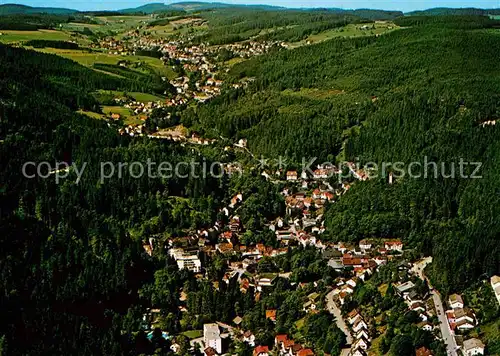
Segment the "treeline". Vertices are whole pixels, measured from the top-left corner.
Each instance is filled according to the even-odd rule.
[[[58,24],[70,22],[72,17],[67,15],[60,15],[38,14],[18,14],[14,15],[7,15],[1,16],[0,26],[0,30],[7,30],[30,31],[41,29],[48,29],[56,27]]]
[[[24,43],[25,46],[31,46],[35,48],[47,48],[45,47],[64,49],[70,49],[75,50],[79,49],[79,45],[77,43],[65,41],[49,40],[29,40]]]
[[[289,41],[301,40],[306,36],[314,32],[339,27],[346,24],[356,22],[360,22],[363,20],[356,16],[336,13],[327,11],[295,11],[291,10],[281,11],[266,11],[251,9],[244,9],[238,8],[238,11],[218,10],[211,12],[201,13],[201,16],[207,20],[209,24],[209,28],[208,32],[200,36],[195,37],[194,42],[208,42],[211,44],[225,44],[240,41],[247,40],[255,36],[268,33],[269,39],[277,39]]]
[[[138,50],[136,51],[136,55],[140,56],[144,56],[156,58],[160,59],[163,55],[162,52],[157,49],[145,50],[147,49],[141,49],[143,50]]]
[[[399,26],[405,27],[416,26],[435,26],[441,28],[448,28],[468,30],[473,29],[480,29],[491,28],[500,26],[500,21],[491,18],[487,16],[477,15],[438,16],[421,15],[419,16],[410,16],[397,18],[394,22]]]
[[[433,8],[427,10],[410,12],[405,15],[410,16],[451,16],[449,15],[458,16],[469,16],[474,15],[478,16],[499,15],[500,13],[500,9],[491,9],[469,8]]]
[[[172,87],[168,82],[164,82],[159,76],[155,74],[142,72],[117,65],[101,63],[95,63],[93,66],[94,68],[126,78],[125,81],[130,91],[146,92],[150,92],[163,95],[166,91],[170,91]]]
[[[187,12],[184,10],[179,9],[177,10],[171,9],[173,10],[159,10],[154,12],[154,15],[158,18],[178,17],[187,15]]]
[[[459,290],[481,276],[498,273],[500,252],[497,244],[500,228],[496,221],[498,203],[494,190],[497,183],[499,131],[493,126],[481,126],[482,122],[496,120],[498,116],[499,75],[496,53],[500,48],[500,37],[484,29],[489,20],[481,17],[442,17],[442,26],[432,21],[377,37],[332,40],[320,44],[262,56],[234,66],[227,79],[254,78],[247,91],[230,91],[197,110],[185,112],[180,121],[200,128],[213,135],[222,134],[233,138],[246,137],[252,152],[272,159],[284,154],[299,166],[303,158],[318,157],[318,161],[343,161],[376,162],[380,168],[383,162],[423,163],[424,157],[441,167],[438,176],[396,179],[397,184],[388,185],[389,168],[379,172],[379,179],[357,184],[339,202],[330,206],[325,216],[331,239],[355,241],[368,237],[400,237],[411,247],[422,253],[435,256],[431,274],[434,284],[445,291]],[[460,159],[466,162],[483,162],[480,179],[469,179],[458,176]],[[474,167],[469,164],[463,173],[470,177]],[[453,165],[456,173],[453,178],[447,178]]]

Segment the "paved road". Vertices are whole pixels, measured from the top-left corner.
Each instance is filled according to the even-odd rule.
[[[429,286],[435,307],[437,312],[437,316],[439,320],[442,337],[446,345],[447,349],[447,354],[450,356],[457,356],[457,345],[448,323],[441,298],[439,292],[432,288],[430,282],[424,273],[424,269],[428,264],[432,262],[432,257],[428,257],[416,263],[415,263],[412,269],[412,272],[416,273],[421,279],[426,280]]]
[[[348,345],[352,345],[353,341],[353,338],[343,318],[342,317],[340,309],[337,306],[333,299],[333,295],[334,295],[333,291],[329,292],[326,297],[327,301],[327,308],[330,313],[334,315],[336,322],[337,326],[343,331],[346,336]]]
[[[447,347],[447,354],[451,356],[457,356],[457,345],[454,337],[452,334],[444,311],[442,302],[439,293],[433,289],[431,293],[432,293],[433,300],[437,311],[440,324],[441,331],[442,337]]]

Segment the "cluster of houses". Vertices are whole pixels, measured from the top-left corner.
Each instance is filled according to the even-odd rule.
[[[371,343],[371,338],[369,334],[368,326],[364,319],[358,310],[352,310],[347,316],[347,321],[354,337],[353,338],[353,344],[351,345],[350,356],[366,356]]]
[[[435,311],[433,302],[428,292],[424,294],[416,290],[415,285],[412,281],[407,281],[407,282],[395,284],[394,286],[396,294],[400,297],[403,298],[408,307],[408,309],[417,313],[421,321],[416,325],[421,329],[432,332],[435,327],[430,321],[430,317],[435,316]]]
[[[447,303],[448,302],[449,309],[445,312],[451,331],[466,331],[474,328],[477,324],[477,320],[475,315],[471,309],[465,306],[463,300],[461,296],[457,294],[453,294],[449,296]]]
[[[291,340],[287,334],[279,334],[275,336],[274,345],[274,349],[276,350],[275,355],[286,356],[310,356],[315,355],[313,351],[309,348],[307,348],[296,342],[292,338]]]
[[[242,58],[249,58],[255,56],[264,54],[268,52],[273,49],[284,47],[286,47],[285,43],[281,41],[264,41],[260,42],[254,41],[249,41],[247,42],[237,43],[225,45],[220,47],[230,51],[236,56]]]
[[[155,102],[148,102],[146,103],[132,100],[128,101],[124,101],[124,99],[117,99],[120,100],[118,103],[129,109],[133,111],[134,115],[139,115],[143,114],[147,115],[152,113],[155,108],[160,108],[165,106],[164,102],[159,101]]]
[[[238,328],[233,328],[222,323],[212,323],[208,324],[204,324],[203,331],[203,346],[204,354],[208,356],[212,356],[225,354],[228,350],[229,338],[236,338],[252,347],[254,356],[268,356],[272,355],[289,356],[315,356],[313,350],[304,346],[290,338],[287,334],[279,334],[275,336],[274,343],[274,348],[264,345],[257,345],[254,334],[250,330],[243,332]],[[233,321],[237,324],[241,323],[241,318],[238,317]]]
[[[146,129],[144,124],[132,125],[134,124],[130,124],[118,130],[118,131],[120,135],[128,135],[133,137],[136,136],[141,136],[145,134],[146,133]]]

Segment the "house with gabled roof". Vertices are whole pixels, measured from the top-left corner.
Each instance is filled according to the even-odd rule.
[[[482,341],[476,338],[470,338],[472,339],[465,340],[463,344],[463,352],[465,356],[469,356],[482,355],[484,354],[485,346]]]
[[[369,342],[362,337],[356,340],[353,345],[353,349],[359,349],[367,350],[369,347]]]
[[[277,310],[275,309],[265,310],[265,315],[266,319],[268,319],[274,322],[276,322],[276,320]]]
[[[415,353],[416,356],[433,356],[433,355],[432,351],[431,351],[425,347],[420,347],[422,348],[417,349]]]
[[[391,251],[403,251],[403,245],[402,241],[398,239],[393,239],[395,240],[387,240],[384,242],[384,246],[386,250]]]
[[[363,319],[359,319],[361,320],[357,320],[352,326],[352,330],[356,333],[363,329],[367,330],[368,328],[368,326]]]
[[[463,308],[464,307],[464,303],[462,298],[460,295],[456,294],[451,294],[448,299],[448,303],[451,309],[459,308]]]
[[[269,347],[267,346],[258,346],[254,349],[253,354],[253,356],[269,356]]]
[[[365,329],[361,329],[358,333],[356,333],[355,337],[356,339],[360,339],[362,338],[369,342],[371,342],[371,339],[368,333]]]

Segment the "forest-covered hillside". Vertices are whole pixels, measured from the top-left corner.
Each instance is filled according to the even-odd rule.
[[[392,186],[376,180],[357,185],[340,204],[333,205],[326,215],[332,239],[356,241],[364,237],[379,236],[402,236],[415,247],[433,255],[435,259],[433,274],[436,284],[445,290],[454,290],[469,283],[484,273],[492,274],[499,271],[499,233],[496,186],[499,165],[498,128],[494,126],[481,126],[482,121],[497,120],[500,88],[497,51],[500,47],[500,37],[495,29],[496,22],[482,17],[440,17],[438,22],[435,18],[403,19],[412,22],[412,26],[380,37],[334,40],[320,44],[263,56],[235,66],[229,74],[235,78],[255,78],[252,89],[245,93],[236,91],[216,99],[211,104],[185,114],[185,121],[214,134],[248,138],[250,149],[256,154],[272,158],[285,154],[300,164],[302,157],[317,157],[321,160],[354,160],[358,157],[361,162],[422,162],[425,156],[436,162],[482,162],[483,179],[402,179]]]
[[[141,314],[133,314],[148,299],[139,299],[139,289],[151,282],[157,268],[143,251],[141,239],[145,228],[150,234],[168,231],[175,236],[183,229],[210,223],[215,217],[217,200],[222,198],[218,182],[211,179],[152,179],[114,178],[103,184],[99,183],[100,162],[146,161],[169,162],[204,159],[188,149],[159,142],[119,136],[117,130],[100,121],[74,113],[79,108],[93,110],[98,104],[90,93],[97,89],[121,88],[126,91],[134,91],[134,82],[96,72],[57,56],[0,45],[0,228],[1,318],[6,321],[0,327],[2,354],[50,355],[78,354],[82,355],[117,354],[122,352],[147,353],[153,345],[148,342],[136,345],[120,336],[121,330],[140,330]],[[73,170],[69,179],[58,185],[54,179],[28,179],[22,175],[23,163],[50,161],[54,170],[56,161],[63,161],[80,167],[87,161],[86,179],[75,185],[76,174]],[[178,278],[186,279],[187,275],[176,271],[171,271],[172,283],[179,284]],[[176,304],[161,302],[169,308],[177,313]],[[141,238],[131,237],[130,231],[137,231]],[[184,197],[178,200],[170,196]]]

